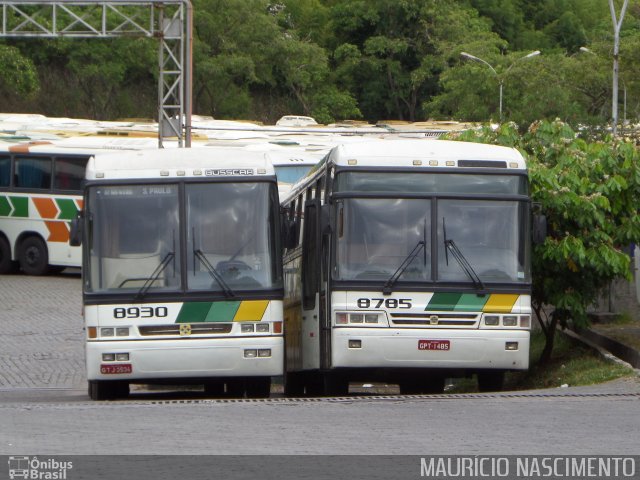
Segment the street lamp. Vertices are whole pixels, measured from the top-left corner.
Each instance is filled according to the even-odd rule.
[[[460,52],[462,57],[470,60],[482,63],[489,67],[498,80],[499,84],[499,113],[500,121],[502,121],[503,92],[503,88],[504,80],[506,76],[511,69],[518,61],[540,55],[541,51],[537,50],[517,59],[500,75],[497,72],[494,67],[484,60],[478,57],[465,52]]]
[[[627,101],[627,92],[626,83],[623,76],[619,75],[619,71],[617,65],[614,65],[613,74],[613,84],[615,89],[612,93],[612,132],[614,136],[617,134],[618,112],[617,106],[618,102],[618,97],[617,93],[618,89],[618,77],[620,76],[623,86],[623,127],[627,121],[626,111]],[[597,54],[587,47],[581,46],[579,49],[580,52],[588,53],[597,57]]]

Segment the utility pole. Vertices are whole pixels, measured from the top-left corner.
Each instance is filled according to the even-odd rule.
[[[609,0],[609,4],[614,31],[613,69],[612,92],[612,133],[615,138],[617,133],[618,113],[618,85],[619,63],[619,52],[620,32],[626,10],[628,4],[628,0],[624,0],[619,19],[617,19],[613,0]]]

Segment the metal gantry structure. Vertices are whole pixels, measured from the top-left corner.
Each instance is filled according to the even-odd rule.
[[[158,137],[159,147],[163,147],[163,138],[177,137],[179,146],[191,146],[191,78],[192,8],[189,0],[68,0],[61,1],[43,0],[18,0],[14,1],[0,0],[2,19],[0,38],[27,38],[31,37],[58,38],[65,37],[80,38],[152,37],[159,40],[158,60],[159,68],[158,93]]]

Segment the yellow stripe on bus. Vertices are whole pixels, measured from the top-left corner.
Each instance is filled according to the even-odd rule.
[[[482,309],[483,312],[498,313],[510,313],[519,297],[519,294],[491,294],[489,299]]]
[[[248,301],[246,300],[241,302],[241,304],[236,313],[233,320],[238,322],[245,321],[260,321],[262,318],[265,312],[269,302],[268,300],[260,300]]]

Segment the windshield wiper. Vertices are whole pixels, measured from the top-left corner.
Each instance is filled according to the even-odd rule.
[[[225,296],[232,298],[236,296],[232,289],[229,286],[222,277],[222,276],[208,260],[205,255],[202,251],[198,249],[194,249],[194,256],[207,268],[208,272],[213,279],[217,282],[222,289]]]
[[[465,273],[469,277],[473,284],[475,289],[479,291],[484,290],[484,286],[481,280],[471,265],[452,239],[447,239],[446,230],[445,219],[443,216],[443,229],[446,265],[449,265],[448,252],[451,251],[451,253]]]
[[[413,261],[417,257],[419,253],[421,248],[425,250],[425,254],[424,261],[426,266],[426,240],[420,240],[406,257],[398,268],[388,280],[387,280],[383,286],[382,291],[384,295],[389,295],[392,293],[392,289],[406,269]]]
[[[160,274],[164,271],[169,264],[175,257],[175,252],[168,252],[157,267],[156,267],[151,276],[145,279],[145,282],[138,292],[134,298],[137,300],[142,300],[155,281],[159,278]],[[122,286],[128,280],[126,280],[120,285]]]

